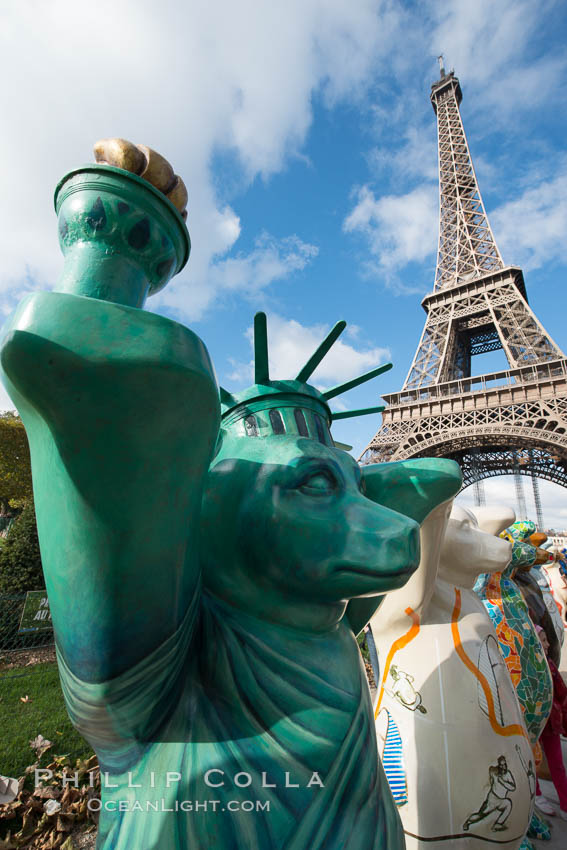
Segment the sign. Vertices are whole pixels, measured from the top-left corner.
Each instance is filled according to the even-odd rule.
[[[45,590],[27,592],[19,628],[19,632],[29,632],[52,629],[52,622],[47,595]]]

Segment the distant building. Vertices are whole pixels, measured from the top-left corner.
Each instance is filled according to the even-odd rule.
[[[559,533],[548,532],[548,542],[550,541],[554,547],[559,549],[567,547],[567,532],[563,532]]]

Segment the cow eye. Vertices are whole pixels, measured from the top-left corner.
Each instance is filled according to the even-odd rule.
[[[333,475],[329,472],[318,472],[303,481],[299,488],[304,494],[315,496],[323,496],[331,494],[337,488],[337,482]]]

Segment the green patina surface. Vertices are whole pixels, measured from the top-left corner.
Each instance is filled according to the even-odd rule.
[[[65,701],[73,723],[94,747],[113,787],[105,787],[97,847],[107,850],[211,848],[399,850],[404,846],[402,827],[377,755],[370,698],[354,635],[374,612],[382,594],[405,583],[419,562],[418,522],[460,488],[460,471],[451,461],[423,460],[361,469],[330,440],[327,398],[303,383],[310,374],[309,362],[294,382],[269,382],[262,322],[258,321],[256,386],[240,399],[223,391],[223,417],[213,370],[205,346],[188,328],[141,309],[146,294],[164,285],[184,263],[190,246],[184,225],[174,208],[143,181],[115,169],[96,166],[74,172],[57,189],[60,231],[66,262],[58,293],[37,293],[25,300],[3,330],[1,359],[4,381],[25,422],[30,442],[39,534]],[[275,433],[270,411],[277,409],[284,433]]]

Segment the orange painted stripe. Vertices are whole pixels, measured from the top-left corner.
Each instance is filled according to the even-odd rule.
[[[455,605],[452,615],[451,626],[452,636],[455,648],[458,655],[461,660],[479,682],[483,690],[487,703],[490,723],[493,730],[496,734],[506,737],[516,735],[520,735],[528,739],[527,731],[520,724],[512,724],[505,726],[499,724],[496,717],[493,696],[488,682],[478,668],[471,660],[466,653],[462,645],[458,625],[458,620],[461,609],[461,591],[455,587]]]
[[[412,619],[412,625],[408,631],[394,642],[391,647],[387,656],[384,669],[384,673],[382,677],[382,682],[376,707],[374,717],[377,718],[384,692],[384,684],[387,678],[392,661],[395,654],[406,646],[416,637],[420,630],[419,615],[409,606],[404,613]]]

